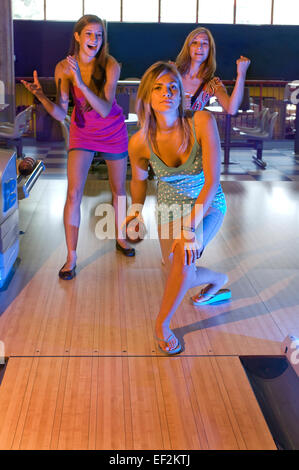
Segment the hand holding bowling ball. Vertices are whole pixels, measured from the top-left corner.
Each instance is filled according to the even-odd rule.
[[[137,243],[141,241],[145,238],[146,232],[146,227],[144,223],[143,219],[139,214],[138,216],[132,215],[134,216],[129,216],[127,217],[125,222],[126,230],[126,238],[129,243]]]
[[[18,170],[21,175],[22,175],[26,176],[32,173],[36,165],[36,160],[32,157],[26,157],[19,163]]]

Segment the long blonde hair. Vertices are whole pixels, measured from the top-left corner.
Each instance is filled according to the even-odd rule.
[[[183,46],[176,59],[176,64],[179,71],[182,75],[186,74],[189,71],[191,63],[190,50],[190,46],[195,36],[199,34],[203,33],[207,35],[209,40],[209,54],[206,60],[202,65],[202,70],[201,77],[205,83],[213,78],[216,68],[216,51],[214,38],[209,30],[203,27],[199,27],[189,33],[185,41]]]
[[[176,80],[178,85],[181,99],[178,109],[179,126],[183,133],[183,141],[179,150],[183,152],[188,148],[191,133],[190,126],[187,119],[184,114],[184,92],[181,77],[176,67],[171,62],[158,61],[148,68],[141,79],[137,94],[136,109],[140,126],[145,138],[149,140],[153,144],[153,148],[157,150],[156,134],[157,124],[155,113],[151,105],[151,96],[153,87],[157,78],[170,72]]]

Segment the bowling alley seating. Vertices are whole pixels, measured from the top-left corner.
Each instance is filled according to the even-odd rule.
[[[233,130],[239,132],[244,132],[248,134],[248,133],[264,131],[265,127],[266,119],[268,115],[269,111],[269,108],[265,107],[258,113],[256,121],[256,125],[253,127],[240,126],[238,127],[233,127]]]
[[[267,113],[263,125],[257,129],[255,128],[249,129],[245,132],[239,128],[239,132],[241,137],[245,139],[245,141],[231,142],[231,147],[247,147],[256,149],[256,154],[252,157],[255,163],[264,169],[267,165],[265,161],[262,158],[263,146],[263,142],[267,141],[272,139],[273,135],[274,126],[279,112]]]
[[[23,158],[23,151],[22,138],[24,134],[29,130],[32,116],[32,112],[33,106],[31,105],[17,115],[14,122],[15,123],[3,122],[0,123],[0,139],[11,142],[16,146],[17,150],[17,158]]]

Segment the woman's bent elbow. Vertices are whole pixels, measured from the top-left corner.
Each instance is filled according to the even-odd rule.
[[[112,107],[111,105],[107,110],[104,110],[106,111],[102,113],[102,117],[105,118],[109,115]]]
[[[65,115],[57,117],[56,118],[57,121],[62,122],[64,121],[67,115],[66,113]]]
[[[63,122],[65,119],[67,115],[67,111],[60,108],[54,110],[54,113],[51,115],[58,121]]]

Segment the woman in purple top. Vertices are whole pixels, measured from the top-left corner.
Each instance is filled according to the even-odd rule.
[[[220,79],[214,76],[216,68],[216,52],[214,39],[210,31],[204,27],[199,27],[189,33],[179,54],[176,60],[176,65],[182,77],[185,94],[185,107],[194,111],[203,110],[206,105],[212,96],[215,96],[226,112],[233,115],[237,113],[239,107],[242,101],[247,70],[250,64],[250,60],[242,56],[236,61],[237,65],[237,79],[231,96],[228,95],[224,86]]]
[[[59,121],[63,121],[67,114],[70,91],[73,96],[75,106],[71,118],[68,161],[67,169],[68,183],[67,197],[64,212],[64,222],[67,250],[67,257],[66,262],[59,272],[60,279],[69,280],[75,276],[76,262],[77,257],[76,252],[80,219],[80,206],[86,179],[95,151],[100,152],[107,165],[115,212],[116,230],[116,248],[127,256],[134,256],[135,252],[121,235],[120,225],[125,216],[120,210],[125,210],[122,197],[126,195],[125,187],[127,164],[127,156],[128,138],[122,110],[116,103],[115,96],[117,84],[120,74],[120,67],[116,60],[108,53],[106,34],[105,28],[102,20],[95,15],[85,15],[75,24],[71,47],[69,56],[57,64],[55,71],[55,79],[58,93],[56,104],[49,100],[44,94],[35,70],[33,83],[23,82],[27,89],[35,95],[51,115]]]

